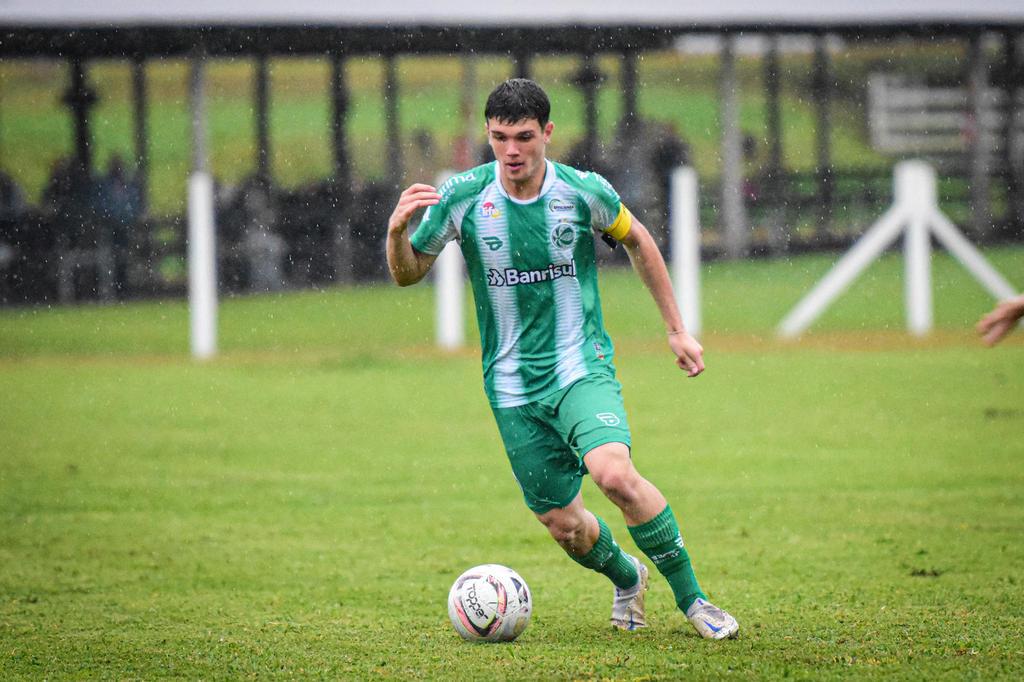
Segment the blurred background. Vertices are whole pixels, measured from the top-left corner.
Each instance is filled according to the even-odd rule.
[[[0,15],[0,298],[5,305],[183,296],[186,290],[187,181],[192,171],[207,167],[215,181],[218,288],[222,293],[274,291],[383,279],[383,228],[400,188],[411,181],[434,181],[442,169],[467,169],[490,158],[483,133],[482,104],[493,85],[510,76],[530,76],[549,90],[556,127],[550,158],[603,172],[667,249],[669,173],[689,164],[699,173],[703,251],[706,258],[786,257],[798,252],[845,249],[892,203],[892,166],[902,158],[925,158],[938,169],[940,208],[978,244],[1016,244],[1021,240],[1024,76],[1020,40],[1024,11],[1010,3],[910,3],[898,11],[877,3],[840,3],[812,10],[789,3],[639,3],[628,12],[576,3],[530,4],[527,13],[449,1],[426,10],[401,2],[387,10],[343,8],[308,0],[284,12],[270,3],[219,2],[160,9],[99,2],[72,11],[55,2],[7,2]]]

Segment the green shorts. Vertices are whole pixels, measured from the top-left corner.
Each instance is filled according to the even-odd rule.
[[[567,506],[579,492],[586,469],[582,457],[597,446],[612,442],[631,443],[619,382],[611,374],[589,374],[569,386],[539,400],[520,406],[505,408],[492,407],[514,475],[522,490],[527,506],[537,514]]]

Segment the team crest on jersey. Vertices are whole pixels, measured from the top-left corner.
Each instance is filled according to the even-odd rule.
[[[551,230],[550,237],[552,245],[560,249],[566,249],[572,247],[576,240],[576,231],[574,225],[570,222],[560,222]]]
[[[492,218],[496,218],[501,216],[501,212],[496,207],[493,202],[487,201],[480,206],[480,212],[483,217]]]

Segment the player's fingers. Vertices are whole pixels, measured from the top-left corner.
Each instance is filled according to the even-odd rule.
[[[683,355],[678,357],[676,363],[679,368],[687,372],[688,377],[693,377],[700,373],[696,362],[689,356]]]
[[[432,189],[429,188],[415,191],[407,191],[402,194],[398,203],[405,203],[428,197],[433,198],[440,199],[440,194]]]
[[[436,188],[431,185],[423,183],[414,183],[408,187],[402,192],[402,196],[413,193],[426,191],[431,192],[436,192]]]
[[[435,194],[426,193],[413,197],[406,197],[401,200],[395,210],[394,215],[403,219],[407,219],[419,209],[424,207],[438,204],[440,200],[440,196]]]
[[[1000,322],[1002,323],[993,324],[983,337],[983,341],[989,346],[993,346],[1001,340],[1008,332],[1010,328],[1010,323],[1006,322]]]

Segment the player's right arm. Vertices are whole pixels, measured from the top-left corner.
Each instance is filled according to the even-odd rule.
[[[402,194],[389,220],[386,247],[387,260],[391,276],[399,286],[406,286],[417,283],[425,276],[436,259],[436,256],[417,251],[412,245],[408,233],[408,226],[413,215],[417,210],[438,204],[442,197],[433,186],[417,183],[407,188]]]

